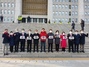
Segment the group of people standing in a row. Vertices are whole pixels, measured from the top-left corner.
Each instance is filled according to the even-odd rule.
[[[61,35],[57,29],[55,33],[55,35],[52,30],[51,28],[49,31],[49,33],[46,32],[44,28],[43,27],[40,33],[38,33],[38,30],[35,30],[35,31],[33,34],[31,30],[30,31],[29,29],[27,34],[23,28],[21,34],[18,30],[17,28],[15,31],[16,32],[10,31],[10,33],[8,33],[8,29],[5,29],[4,33],[2,34],[3,40],[3,45],[4,43],[3,47],[3,51],[4,55],[8,55],[8,48],[10,45],[10,52],[18,52],[20,47],[20,52],[25,52],[25,47],[27,50],[27,52],[32,52],[32,45],[33,47],[33,51],[34,53],[36,49],[37,52],[39,52],[39,46],[41,50],[40,51],[41,53],[42,51],[46,52],[46,42],[48,45],[48,52],[53,52],[53,46],[55,41],[55,49],[58,53],[59,49],[59,47],[65,52],[66,47],[67,49],[67,38],[68,40],[68,51],[71,52],[80,52],[78,51],[84,52],[85,37],[88,36],[88,32],[87,34],[83,33],[85,32],[81,30],[80,33],[76,30],[74,33],[70,30],[70,31],[66,36],[65,32],[61,32],[63,33]],[[40,41],[40,46],[39,43],[39,39]],[[80,49],[79,51],[79,47],[80,45]],[[25,45],[26,44],[28,45]]]

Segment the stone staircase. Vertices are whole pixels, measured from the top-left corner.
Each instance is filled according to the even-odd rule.
[[[3,30],[7,28],[9,31],[14,31],[17,27],[21,33],[21,29],[23,29],[24,28],[27,33],[28,29],[31,29],[33,33],[35,30],[36,29],[38,29],[39,33],[43,27],[44,28],[45,28],[48,33],[49,29],[53,29],[54,34],[56,30],[59,30],[61,34],[62,31],[65,31],[66,33],[67,34],[71,28],[71,24],[52,24],[38,23],[20,23],[22,24],[14,23],[1,23],[0,26],[0,35],[3,35],[2,34],[3,31],[5,31]],[[67,53],[58,52],[60,53],[53,52],[55,53],[43,53],[43,56],[42,53],[32,53],[31,54],[29,53],[24,52],[26,53],[19,53],[21,52],[17,53],[13,54],[15,53],[13,53],[8,56],[5,57],[39,57],[37,58],[42,57],[64,57],[62,56],[67,57],[89,57],[89,53],[88,55],[89,51],[89,36],[87,39],[86,37],[86,41],[85,48],[86,54],[78,54],[78,56],[75,52],[75,54],[66,52]],[[1,43],[0,48],[0,57],[2,57],[2,48],[1,50],[2,46],[2,36],[1,36],[0,37],[0,45]],[[89,32],[89,24],[86,24],[85,27],[85,32]],[[80,24],[76,24],[76,30],[80,30],[81,29]]]

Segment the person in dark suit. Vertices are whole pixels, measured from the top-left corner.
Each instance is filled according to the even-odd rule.
[[[1,22],[3,22],[3,15],[1,15]]]
[[[71,25],[72,27],[72,32],[74,30],[75,32],[75,24],[73,20]]]
[[[88,32],[87,34],[83,33],[85,32],[81,30],[80,37],[80,52],[81,52],[85,53],[84,49],[85,41],[85,37],[88,37]]]
[[[48,35],[47,34],[48,38],[48,52],[50,52],[50,48],[51,48],[51,52],[53,52],[53,45],[54,35],[52,31],[52,29],[50,29]]]
[[[74,44],[74,35],[71,29],[68,35],[67,34],[68,42],[68,51],[71,52],[71,49],[73,53],[74,51],[74,46],[73,48]]]
[[[19,33],[18,29],[16,29],[14,34],[15,46],[15,52],[18,52],[19,48],[20,37],[20,33]]]
[[[29,30],[27,36],[27,52],[31,52],[32,48],[32,39],[33,35],[31,31],[32,30]]]
[[[85,24],[85,21],[81,19],[81,30],[85,31],[84,30]]]
[[[33,52],[35,52],[35,47],[37,47],[37,52],[39,52],[38,48],[39,50],[39,40],[40,36],[37,29],[36,31],[35,29],[35,33],[33,34],[33,38],[34,48]]]
[[[58,53],[59,50],[59,46],[60,48],[59,44],[60,46],[60,35],[58,30],[56,30],[55,35],[55,48]]]
[[[77,30],[76,29],[74,36],[74,52],[78,52],[79,54],[79,48],[80,40],[80,36]]]
[[[4,33],[2,34],[3,42],[3,53],[4,55],[8,55],[8,51],[9,43],[9,36],[8,29],[5,29]]]
[[[13,31],[11,31],[9,37],[10,42],[9,40],[10,50],[11,54],[13,51],[14,43],[15,43],[14,39],[14,35]]]
[[[27,34],[26,34],[24,29],[22,29],[22,33],[20,35],[20,45],[21,43],[20,48],[20,52],[25,52],[25,45]]]

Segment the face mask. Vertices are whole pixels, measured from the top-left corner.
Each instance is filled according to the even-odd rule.
[[[79,32],[75,32],[76,36],[78,33]]]
[[[48,31],[51,33],[52,33],[52,31]]]
[[[23,34],[25,31],[22,31]]]
[[[37,34],[39,32],[34,32]]]
[[[31,31],[29,31],[29,34],[31,34]]]
[[[65,33],[62,34],[65,35]]]
[[[59,34],[57,31],[56,34]]]
[[[69,33],[72,34],[71,30]]]
[[[84,33],[82,30],[81,33]]]
[[[13,33],[10,33],[10,35],[13,35]]]

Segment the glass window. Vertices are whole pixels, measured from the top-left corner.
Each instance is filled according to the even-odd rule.
[[[59,19],[59,22],[61,22],[61,19]]]
[[[58,15],[58,12],[56,12],[56,15]]]
[[[4,7],[7,7],[7,3],[6,4],[5,2]]]
[[[71,0],[68,1],[71,2]]]
[[[64,19],[62,19],[62,22],[64,22]]]
[[[10,21],[10,17],[8,17],[7,19],[8,23]]]
[[[11,21],[14,21],[14,19],[15,18],[11,17]]]
[[[11,14],[14,14],[14,11],[12,9]]]
[[[75,5],[75,9],[78,9],[78,7],[79,6]]]
[[[68,19],[65,19],[65,22],[68,22]]]
[[[72,9],[74,9],[74,5],[72,5]]]
[[[85,15],[87,15],[87,12],[85,12]]]
[[[59,5],[59,8],[61,8],[61,5]]]
[[[11,6],[12,7],[14,8],[14,3],[12,3]]]
[[[5,16],[4,19],[5,23],[7,20],[7,18]]]
[[[53,8],[55,8],[55,5],[53,5]]]
[[[62,12],[62,15],[64,15],[64,12]]]
[[[7,10],[4,10],[4,14],[7,14]]]
[[[68,5],[65,5],[65,8],[68,9]]]
[[[61,12],[59,12],[59,15],[61,15]]]
[[[1,7],[5,6],[4,5],[4,3],[1,3]]]
[[[11,11],[9,9],[7,14],[11,14]]]
[[[78,15],[78,12],[75,12],[75,15]]]
[[[1,10],[1,14],[4,14],[4,10]]]
[[[85,5],[85,10],[87,7],[87,5]]]
[[[8,3],[8,7],[11,7],[11,5],[12,4]]]
[[[69,16],[71,16],[71,11],[69,11]]]
[[[69,22],[71,22],[71,18],[69,18]]]
[[[71,5],[69,5],[69,9],[71,9]]]
[[[56,5],[56,8],[58,8],[58,5]]]
[[[43,23],[43,18],[41,18],[40,17],[39,22]]]
[[[65,14],[68,15],[68,12],[66,10]]]
[[[33,22],[37,22],[37,18],[33,18]]]
[[[62,8],[64,8],[64,5],[62,5]]]

